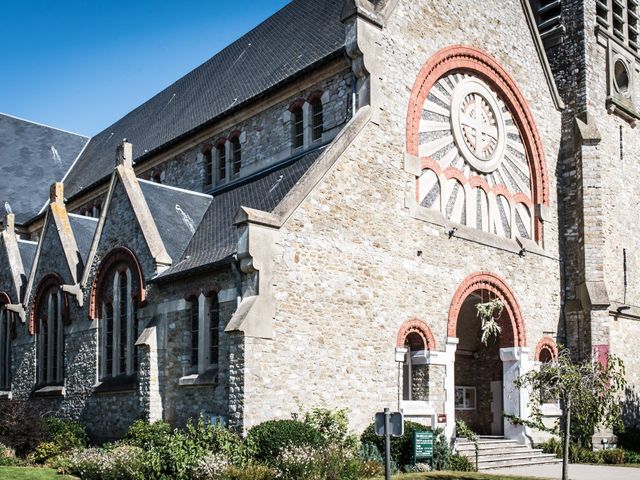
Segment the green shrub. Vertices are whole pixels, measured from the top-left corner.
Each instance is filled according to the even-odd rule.
[[[625,451],[622,449],[617,448],[613,449],[609,449],[603,450],[599,452],[602,459],[605,464],[621,464],[625,463]]]
[[[229,461],[223,454],[217,453],[211,453],[201,459],[199,463],[192,473],[193,480],[218,480],[224,471],[225,472],[230,466]]]
[[[640,464],[640,454],[639,452],[631,451],[626,451],[625,449],[625,463],[638,464]]]
[[[157,421],[152,423],[142,420],[137,420],[130,427],[125,437],[124,442],[132,446],[136,446],[144,449],[148,449],[165,445],[169,442],[173,432],[172,428],[167,422],[161,421]]]
[[[75,421],[63,420],[56,418],[47,418],[45,421],[45,429],[44,442],[40,443],[29,457],[32,462],[43,464],[60,455],[75,449],[80,449],[86,447],[88,442],[88,437],[84,426],[79,422]]]
[[[284,447],[276,458],[274,464],[279,474],[279,478],[283,478],[289,480],[320,480],[321,470],[317,456],[317,452],[311,445],[301,445]]]
[[[77,476],[82,480],[104,480],[105,474],[110,462],[110,459],[107,452],[97,448],[88,448],[90,449],[77,450],[68,457],[65,462],[66,472]]]
[[[422,431],[431,430],[431,428],[415,422],[404,421],[404,435],[401,437],[391,437],[391,455],[392,459],[399,467],[403,467],[412,463],[413,435],[414,431]],[[372,444],[376,446],[380,452],[384,452],[384,437],[375,434],[375,424],[371,424],[365,430],[361,436],[361,440],[362,444]],[[434,432],[437,438],[440,429]],[[447,443],[447,451],[448,449],[448,440]]]
[[[28,458],[33,462],[38,464],[42,464],[53,458],[58,456],[62,454],[63,452],[62,448],[57,444],[53,442],[41,442],[36,448],[32,454],[30,454]]]
[[[430,464],[421,462],[419,462],[414,465],[408,465],[403,468],[404,473],[417,473],[430,472],[432,469]]]
[[[109,461],[103,479],[106,480],[144,480],[148,477],[146,465],[146,456],[144,450],[138,447],[126,445],[122,445],[108,452]]]
[[[315,408],[304,415],[304,423],[312,427],[319,432],[323,439],[325,444],[339,445],[343,448],[350,449],[356,449],[359,443],[357,436],[349,431],[348,409],[344,409],[332,410],[324,408]]]
[[[384,475],[384,467],[383,463],[377,461],[371,460],[361,460],[360,470],[359,472],[360,478],[370,478],[379,477]]]
[[[221,480],[275,480],[277,473],[275,470],[265,465],[250,463],[242,467],[232,466],[227,469],[221,476]]]
[[[456,453],[449,456],[449,465],[448,469],[453,471],[464,472],[472,472],[476,470],[474,464],[466,456],[462,455]]]
[[[310,446],[311,447],[319,447],[324,443],[322,435],[311,425],[295,420],[271,420],[257,425],[249,430],[247,439],[251,444],[255,446],[255,456],[256,460],[264,462],[269,462],[277,458],[284,449],[289,446],[298,447]]]
[[[0,401],[0,443],[8,446],[14,449],[18,457],[23,457],[34,450],[45,438],[46,431],[45,424],[38,406],[26,401],[18,400]]]

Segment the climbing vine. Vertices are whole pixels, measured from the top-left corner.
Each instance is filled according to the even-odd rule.
[[[476,304],[477,315],[481,320],[481,328],[482,334],[481,339],[482,343],[486,346],[490,338],[497,338],[501,331],[501,328],[498,323],[498,320],[504,308],[504,304],[500,299],[496,298],[486,302]]]

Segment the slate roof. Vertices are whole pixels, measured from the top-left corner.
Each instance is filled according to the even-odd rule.
[[[28,241],[18,240],[18,246],[26,277],[28,278],[30,274],[37,248],[37,242],[32,242]]]
[[[212,201],[211,196],[138,179],[139,184],[169,256],[175,261],[181,258],[189,242],[195,233]]]
[[[132,143],[134,160],[139,162],[156,150],[173,142],[290,80],[324,60],[342,54],[345,41],[345,29],[340,20],[344,0],[294,0],[271,17],[204,63],[100,133],[93,137],[66,179],[65,188],[69,198],[85,188],[109,176],[113,169],[116,147],[125,138]]]
[[[98,219],[80,215],[72,214],[68,214],[71,227],[75,240],[83,262],[86,265],[87,260],[98,222]]]
[[[272,212],[318,158],[325,148],[320,148],[280,164],[242,180],[238,185],[214,195],[213,200],[200,225],[190,242],[182,258],[158,278],[161,279],[210,265],[229,257],[237,251],[237,229],[232,223],[241,206],[268,212]]]
[[[56,181],[61,181],[88,141],[87,137],[64,131],[0,113],[0,207],[8,201],[16,217],[16,223],[22,224],[39,213],[46,202],[50,185]]]

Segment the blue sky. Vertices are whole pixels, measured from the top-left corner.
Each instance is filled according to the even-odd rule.
[[[289,0],[236,0],[232,1],[204,0],[169,1],[165,0],[5,0],[0,3],[0,112],[90,136],[94,135],[197,66],[285,5]]]

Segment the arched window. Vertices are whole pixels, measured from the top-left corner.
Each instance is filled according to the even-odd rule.
[[[238,134],[230,140],[231,145],[232,159],[232,169],[234,176],[240,172],[242,164],[241,151],[241,147],[240,140]]]
[[[429,391],[429,369],[428,360],[430,350],[435,349],[435,341],[429,328],[425,322],[415,318],[405,322],[397,337],[397,348],[405,348],[405,360],[403,366],[403,401],[428,401]]]
[[[205,186],[210,186],[213,182],[213,164],[212,151],[211,147],[207,147],[203,150],[204,168],[205,182]]]
[[[64,299],[59,285],[51,285],[40,295],[36,304],[36,334],[37,356],[37,380],[39,385],[58,385],[63,383],[63,348],[64,336],[63,315]]]
[[[218,181],[224,181],[226,178],[226,146],[224,142],[220,142],[216,147],[216,154],[218,177]]]
[[[292,126],[292,143],[294,150],[303,147],[304,143],[304,117],[303,112],[302,105],[298,104],[293,106],[291,110]]]
[[[138,371],[138,358],[135,345],[140,332],[138,321],[137,310],[145,295],[144,279],[138,261],[131,251],[121,246],[111,251],[104,259],[100,265],[93,284],[90,302],[90,318],[99,318],[99,336],[100,350],[99,377],[103,379],[124,375],[132,375]]]
[[[0,293],[0,390],[10,390],[11,376],[11,340],[13,336],[12,333],[12,313],[6,310],[6,304],[10,303],[7,295]]]
[[[324,127],[323,122],[323,107],[321,99],[319,95],[313,98],[310,102],[311,107],[312,133],[312,141],[314,142],[322,139],[323,127]]]

